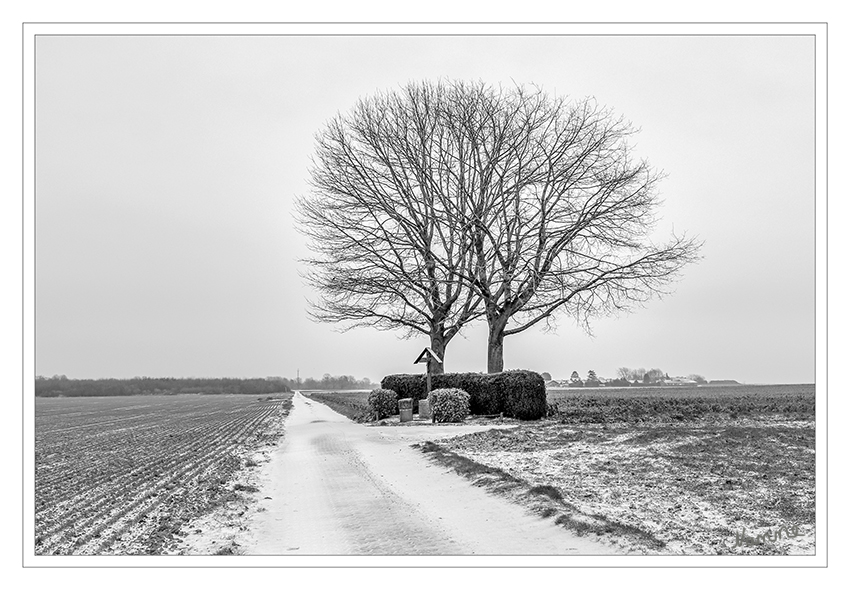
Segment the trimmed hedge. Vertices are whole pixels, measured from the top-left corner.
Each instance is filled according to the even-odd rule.
[[[413,408],[418,412],[418,401],[426,398],[425,391],[426,387],[425,374],[402,375],[389,375],[383,378],[381,382],[381,388],[396,392],[398,399],[409,398],[413,399]]]
[[[370,411],[376,420],[384,419],[398,413],[398,398],[395,391],[387,389],[375,389],[368,395],[368,403]]]
[[[437,389],[432,391],[430,396],[434,421],[439,423],[450,422],[462,422],[469,414],[470,397],[468,393],[462,390],[455,388]]]
[[[470,395],[470,413],[474,415],[492,415],[502,413],[506,416],[527,420],[542,418],[546,415],[546,392],[544,379],[538,373],[524,370],[514,370],[493,374],[469,373],[448,373],[431,375],[432,389],[461,389]],[[394,390],[400,398],[409,397],[414,400],[414,407],[417,407],[418,400],[425,399],[426,380],[424,374],[397,374],[385,376],[381,383],[381,388]]]
[[[460,389],[467,392],[470,396],[470,410],[473,415],[489,415],[502,413],[504,409],[504,394],[493,382],[492,375],[476,373],[445,373],[431,376],[432,384],[432,390],[441,389]],[[419,400],[425,399],[426,379],[424,374],[397,374],[386,376],[381,383],[382,388],[391,389],[397,392],[399,398],[409,397],[413,399],[415,408]]]
[[[539,419],[546,416],[547,410],[547,403],[545,382],[539,374],[529,371],[508,371],[494,375],[494,380],[497,384],[497,388],[504,392],[505,396],[504,403],[505,415],[524,420],[530,420]]]

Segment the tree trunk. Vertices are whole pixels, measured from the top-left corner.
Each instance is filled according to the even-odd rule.
[[[436,353],[444,362],[440,363],[429,361],[428,366],[428,372],[431,374],[444,374],[445,349],[447,343],[445,337],[442,333],[431,333],[431,343],[430,347],[434,353]]]
[[[502,372],[504,367],[503,356],[504,325],[498,321],[495,326],[491,324],[488,336],[488,373],[497,373]]]

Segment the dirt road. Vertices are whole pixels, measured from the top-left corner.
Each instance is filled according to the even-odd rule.
[[[356,424],[317,401],[295,393],[282,445],[276,449],[261,475],[258,510],[249,518],[243,546],[246,554],[261,555],[547,555],[606,554],[614,551],[611,547],[578,537],[551,522],[526,513],[524,509],[490,494],[429,461],[409,444],[487,428],[479,426],[372,427]]]

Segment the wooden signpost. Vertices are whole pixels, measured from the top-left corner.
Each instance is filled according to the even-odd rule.
[[[432,421],[434,421],[433,410],[430,406],[431,378],[433,363],[440,365],[442,365],[443,361],[430,347],[426,347],[420,354],[414,362],[414,364],[425,363],[426,365],[426,397],[429,401],[429,412],[431,413]]]

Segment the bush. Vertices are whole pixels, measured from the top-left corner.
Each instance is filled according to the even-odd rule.
[[[432,390],[430,398],[432,403],[432,410],[435,422],[461,422],[469,415],[470,403],[470,395],[466,392],[460,389],[454,388]]]
[[[368,403],[370,411],[374,414],[374,419],[379,420],[393,415],[398,413],[398,397],[395,391],[387,389],[375,389],[368,395]]]
[[[547,408],[546,387],[543,379],[537,372],[519,370],[503,372],[493,375],[498,388],[505,394],[504,407],[504,415],[524,420],[535,420],[546,416]]]
[[[472,415],[494,415],[502,413],[507,416],[523,419],[536,419],[544,416],[546,411],[545,390],[545,383],[540,375],[531,371],[510,371],[502,373],[492,374],[470,373],[448,373],[432,375],[432,389],[460,389],[469,394],[469,410]],[[381,383],[381,388],[394,390],[400,398],[409,397],[413,399],[415,409],[420,399],[425,399],[426,379],[424,374],[397,374],[384,377]]]

